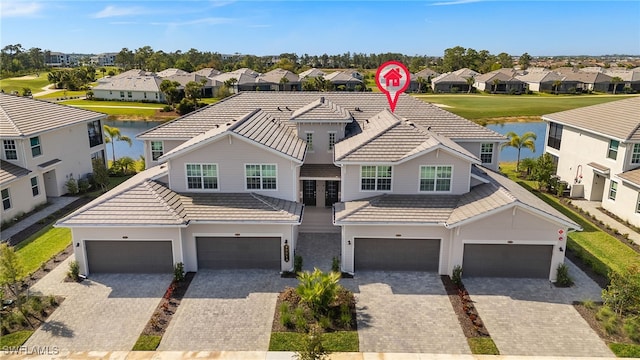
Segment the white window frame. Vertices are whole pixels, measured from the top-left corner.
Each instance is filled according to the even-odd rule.
[[[36,177],[32,177],[30,180],[30,181],[32,192],[33,197],[35,197],[39,195],[40,193],[39,189],[38,178]],[[35,179],[35,183],[34,185],[34,181]]]
[[[3,140],[3,149],[6,161],[7,160],[18,160],[18,154],[16,141],[12,139],[5,139],[7,140]],[[15,158],[11,158],[7,155],[10,153],[14,153],[15,154]]]
[[[608,159],[617,160],[617,158],[619,150],[620,142],[616,140],[611,139],[609,142],[609,143],[606,156]],[[617,143],[617,144],[614,150],[613,146],[612,146],[614,142]],[[615,154],[615,156],[613,158],[611,155],[613,151]]]
[[[393,188],[393,165],[361,165],[359,175],[360,173],[360,192],[391,192]],[[389,184],[389,189],[381,189],[380,181],[388,178],[378,176],[382,167],[390,169]],[[363,179],[370,179],[374,180],[375,189],[363,189]],[[363,177],[363,171],[365,167],[374,167],[374,177]]]
[[[313,139],[314,132],[312,131],[306,131],[305,134],[305,140],[307,144],[307,152],[312,153],[314,152]]]
[[[638,213],[640,213],[640,194],[639,192],[637,199],[635,212]]]
[[[4,211],[8,210],[12,208],[11,196],[9,188],[5,188],[5,189],[0,190],[0,196],[2,201],[3,209]],[[8,206],[5,207],[5,201],[9,202],[8,203]],[[4,193],[6,190],[6,196],[5,198]]]
[[[185,163],[185,188],[189,191],[219,191],[220,187],[219,179],[220,177],[217,163]],[[203,166],[215,166],[215,177],[213,177],[215,180],[215,187],[211,188],[204,188],[205,178],[211,178],[204,175]],[[189,166],[199,166],[200,175],[189,175]],[[189,178],[198,178],[199,176],[200,182],[200,187],[190,187]]]
[[[633,144],[632,152],[631,157],[631,164],[640,164],[640,143],[635,143],[637,144]]]
[[[245,163],[244,166],[244,182],[246,191],[253,191],[257,190],[264,191],[278,191],[278,168],[277,164],[273,163]],[[259,179],[260,188],[248,188],[248,175],[247,168],[250,166],[257,166],[259,169],[259,174],[256,176],[252,176],[252,178]],[[265,181],[266,178],[275,178],[275,188],[264,188]],[[270,176],[264,176],[265,167],[272,166],[274,167],[275,175],[274,177]]]
[[[494,148],[495,148],[494,143],[482,143],[480,149],[480,159],[482,164],[493,164]],[[490,161],[488,162],[483,161],[482,157],[484,156],[482,155],[490,155]],[[486,146],[490,147],[490,151],[485,151],[485,146]]]
[[[337,137],[337,132],[333,131],[329,131],[331,132],[328,132],[328,152],[333,152],[334,150]]]
[[[616,199],[618,186],[618,182],[611,180],[610,183],[610,185],[608,193],[608,199],[612,201],[615,201]]]
[[[42,144],[39,136],[35,136],[30,138],[29,139],[30,146],[32,158],[35,158],[43,155]],[[32,145],[32,139],[37,139],[38,142],[37,145]],[[38,148],[39,153],[40,154],[34,155],[34,149],[35,149]]]
[[[164,145],[163,141],[150,141],[150,147],[151,157],[152,161],[158,161],[158,158],[162,156],[164,153]],[[154,143],[158,144],[159,142],[160,146],[160,150],[154,150]],[[154,153],[160,152],[160,155],[156,157],[154,154]]]
[[[418,191],[421,193],[451,193],[453,188],[453,183],[454,165],[422,165],[419,167],[418,182]],[[422,190],[422,182],[423,178],[422,176],[423,168],[435,168],[435,176],[433,184],[433,188],[430,190]],[[438,175],[440,168],[450,168],[450,178],[439,178]],[[445,180],[449,180],[449,190],[437,190],[439,181],[441,182]],[[428,180],[426,177],[424,180]]]

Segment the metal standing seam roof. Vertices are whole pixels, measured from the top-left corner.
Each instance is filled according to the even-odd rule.
[[[614,101],[545,115],[541,116],[544,120],[553,122],[609,137],[623,141],[640,142],[640,96],[636,96],[622,100]]]
[[[193,138],[183,143],[162,156],[159,160],[164,160],[169,159],[177,155],[191,150],[216,139],[221,135],[227,133],[231,133],[249,140],[255,143],[262,145],[301,162],[304,158],[306,149],[306,142],[293,133],[289,128],[281,124],[280,121],[261,110],[257,109],[239,119],[235,119],[221,125],[215,125],[212,129]]]
[[[295,111],[317,100],[320,95],[316,92],[242,92],[179,118],[165,123],[139,134],[137,138],[143,140],[188,140],[211,129],[216,125],[223,124],[233,119],[259,108],[285,124]],[[432,131],[456,141],[501,141],[506,139],[503,135],[447,111],[406,94],[401,94],[395,112],[399,116],[407,119],[426,128],[430,126]],[[362,126],[366,120],[374,116],[389,106],[385,95],[381,93],[339,92],[327,92],[322,94],[326,99],[349,111],[356,122]]]
[[[0,135],[4,138],[14,138],[27,137],[66,126],[99,119],[104,118],[108,115],[100,113],[45,101],[5,94],[0,94]]]
[[[5,185],[29,174],[31,171],[27,169],[14,164],[4,160],[0,160],[0,185]]]

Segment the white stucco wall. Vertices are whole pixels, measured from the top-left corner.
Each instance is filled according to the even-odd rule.
[[[338,124],[332,123],[322,124],[300,123],[297,127],[298,136],[302,139],[306,141],[306,133],[309,132],[313,133],[313,149],[311,152],[307,147],[307,153],[305,159],[305,163],[314,164],[332,164],[334,159],[333,150],[329,150],[329,132],[334,132],[336,135],[336,143],[344,138],[345,134],[345,124]]]
[[[623,183],[618,177],[612,175],[612,178],[606,181],[602,203],[603,208],[615,214],[622,219],[627,221],[635,226],[640,227],[640,213],[635,212],[640,192],[637,188],[631,185]],[[615,200],[609,199],[609,193],[611,180],[616,181],[618,184]]]
[[[144,151],[145,163],[146,169],[153,167],[161,163],[160,162],[152,160],[151,145],[152,140],[144,140]],[[179,140],[162,140],[163,146],[163,153],[167,153],[178,146],[185,141]]]
[[[9,221],[16,216],[23,213],[27,213],[32,210],[38,205],[46,203],[47,201],[42,177],[39,173],[35,172],[2,186],[0,190],[8,189],[11,203],[11,208],[6,210],[0,205],[0,215],[1,221]],[[33,196],[31,184],[31,178],[37,177],[39,193],[37,196]]]
[[[158,102],[165,103],[164,95],[159,91],[131,91],[131,97],[128,97],[128,91],[124,89],[124,97],[122,97],[119,90],[115,90],[93,89],[95,99],[101,99],[123,101],[137,101]]]
[[[499,142],[493,142],[493,154],[491,163],[482,163],[481,166],[491,169],[495,171],[499,171],[499,159],[500,151]],[[485,142],[464,142],[460,141],[462,142],[457,142],[458,144],[476,156],[480,159],[481,145]]]

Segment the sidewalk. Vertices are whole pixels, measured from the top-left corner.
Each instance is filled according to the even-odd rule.
[[[621,234],[629,234],[629,238],[637,244],[640,245],[640,234],[631,229],[608,215],[600,210],[599,207],[601,207],[601,202],[574,199],[572,202],[574,205],[595,216],[598,220],[602,220],[605,224],[609,226],[613,229],[617,229]]]
[[[62,196],[64,197],[53,197],[47,198],[49,205],[39,211],[24,218],[7,229],[2,231],[0,235],[0,238],[2,242],[11,240],[10,238],[41,220],[79,199],[78,197]]]

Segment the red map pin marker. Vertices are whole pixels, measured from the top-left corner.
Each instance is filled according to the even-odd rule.
[[[394,112],[399,95],[407,89],[410,83],[410,73],[405,65],[397,61],[388,61],[380,66],[377,71],[375,77],[376,83],[381,92],[385,93],[389,103],[392,112]]]

